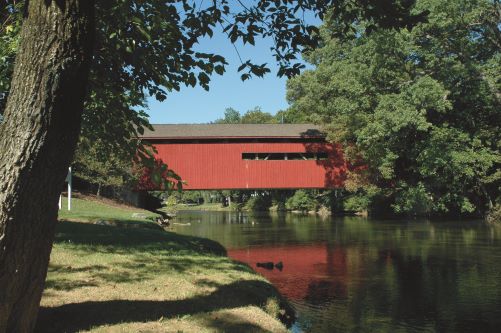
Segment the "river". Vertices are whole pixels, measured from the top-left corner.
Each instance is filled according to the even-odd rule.
[[[230,257],[247,263],[274,284],[295,308],[298,318],[291,331],[298,332],[501,332],[501,228],[494,228],[475,221],[449,221],[431,222],[423,220],[371,220],[357,217],[327,218],[289,214],[255,214],[228,212],[184,211],[177,214],[175,232],[208,238],[218,241],[226,247]],[[283,269],[268,269],[255,266],[257,262],[283,262]]]

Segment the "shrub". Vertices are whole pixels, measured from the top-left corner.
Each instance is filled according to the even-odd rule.
[[[368,210],[371,203],[371,198],[368,196],[364,194],[355,194],[346,198],[344,202],[343,203],[343,209],[346,211],[360,212]]]
[[[297,190],[292,197],[289,198],[286,202],[286,208],[290,210],[297,210],[305,212],[309,211],[316,210],[317,206],[317,202],[316,201],[311,194],[303,190]]]
[[[165,203],[168,208],[172,208],[176,206],[178,202],[178,201],[175,195],[170,195],[165,201]]]
[[[430,212],[432,207],[432,203],[430,195],[422,183],[420,183],[416,186],[404,187],[397,195],[393,208],[396,213],[410,214],[415,216],[420,215],[425,215]]]
[[[271,205],[271,199],[270,197],[266,195],[262,196],[261,195],[257,195],[250,198],[247,202],[245,206],[246,210],[253,211],[267,211]]]

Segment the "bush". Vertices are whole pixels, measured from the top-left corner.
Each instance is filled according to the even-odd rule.
[[[235,202],[231,202],[231,204],[229,206],[230,210],[233,211],[241,211],[243,206],[243,204]]]
[[[171,209],[177,205],[178,201],[175,195],[170,195],[165,201],[166,206]]]
[[[289,198],[286,202],[286,208],[290,210],[298,210],[303,212],[312,211],[316,210],[317,206],[317,202],[316,201],[311,194],[303,190],[297,190],[292,197]]]
[[[429,194],[423,184],[419,183],[417,186],[411,187],[404,187],[397,195],[393,208],[396,213],[411,214],[409,215],[420,216],[428,214],[431,210],[432,206],[432,202]]]
[[[360,212],[368,210],[371,203],[371,198],[368,196],[364,194],[356,194],[351,196],[347,197],[343,203],[343,209],[346,211]]]
[[[246,210],[253,211],[267,211],[271,205],[271,198],[268,196],[262,196],[258,195],[250,198],[247,202],[245,206]]]

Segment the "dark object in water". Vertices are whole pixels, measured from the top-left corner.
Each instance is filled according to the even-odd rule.
[[[279,262],[275,264],[275,268],[276,268],[280,271],[284,270],[283,269],[283,265],[282,261],[279,261]]]
[[[264,268],[270,270],[271,270],[275,267],[274,266],[273,262],[263,262],[261,263],[259,262],[255,265],[258,267]]]

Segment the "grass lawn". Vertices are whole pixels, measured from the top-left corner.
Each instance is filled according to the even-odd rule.
[[[67,210],[67,199],[63,196],[62,204],[62,208],[59,212],[59,219],[63,220],[67,220],[87,222],[94,222],[100,220],[124,222],[151,222],[151,218],[157,217],[157,214],[130,206],[120,204],[108,199],[98,199],[94,197],[77,195],[79,197],[74,197],[71,202],[72,206],[70,211]],[[145,217],[133,217],[134,214],[139,214]]]
[[[131,222],[148,222],[143,219],[136,220],[132,218],[130,208],[108,206],[101,203],[76,200],[72,211],[60,215],[69,221],[74,215],[79,222],[61,221],[58,226],[37,327],[38,332],[258,332],[283,332],[287,330],[277,318],[291,317],[292,313],[289,306],[284,302],[274,287],[244,264],[233,261],[226,257],[225,250],[220,244],[206,239],[184,236],[169,232],[144,228],[125,228],[118,226],[98,225],[86,222],[101,219],[125,220]]]

